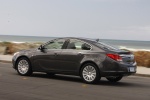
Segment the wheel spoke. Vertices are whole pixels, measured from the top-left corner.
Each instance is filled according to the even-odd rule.
[[[95,80],[96,76],[96,71],[94,67],[90,65],[89,65],[85,67],[82,72],[83,77],[86,81],[91,82]]]
[[[25,60],[20,60],[18,64],[18,69],[19,73],[24,74],[26,74],[28,72],[29,68],[29,63]]]

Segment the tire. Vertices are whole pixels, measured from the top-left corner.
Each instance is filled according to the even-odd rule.
[[[32,74],[32,70],[30,62],[27,58],[23,57],[21,58],[19,58],[16,64],[16,69],[19,75],[24,76],[28,76]]]
[[[111,82],[116,82],[120,81],[123,77],[124,76],[114,76],[110,77],[106,77],[107,80]]]
[[[100,79],[100,74],[98,69],[96,65],[95,67],[95,65],[91,63],[86,63],[88,64],[84,64],[81,69],[80,72],[81,77],[84,82],[90,84],[97,83]]]

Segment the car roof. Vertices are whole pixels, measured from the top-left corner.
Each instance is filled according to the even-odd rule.
[[[96,39],[86,38],[74,37],[65,37],[63,38],[64,37],[58,39],[75,39],[82,40],[83,41],[92,43],[97,42]]]

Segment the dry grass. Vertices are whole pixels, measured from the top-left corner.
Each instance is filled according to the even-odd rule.
[[[19,43],[4,42],[0,42],[0,48],[3,47],[7,48],[5,49],[6,50],[2,52],[5,52],[2,54],[13,54],[18,51],[25,49],[28,49],[35,48],[39,47],[42,43],[21,43],[17,44]]]
[[[150,52],[146,51],[136,51],[138,52],[134,52],[135,58],[138,66],[145,66],[150,68]]]

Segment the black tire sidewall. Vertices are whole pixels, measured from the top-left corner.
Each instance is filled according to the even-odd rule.
[[[120,81],[123,77],[124,76],[119,76],[115,78],[107,77],[106,78],[107,80],[111,82],[116,82]]]
[[[85,83],[89,84],[93,84],[97,83],[100,79],[100,73],[96,65],[91,63],[86,63],[88,64],[84,64],[81,69],[80,72],[80,76]],[[87,66],[89,65],[95,68],[96,72],[96,76],[94,80],[90,82],[85,80],[83,77],[83,73],[82,75],[83,69]]]
[[[28,76],[32,74],[32,70],[30,61],[26,58],[24,57],[20,58],[19,58],[16,64],[16,69],[19,75],[24,76]],[[28,62],[29,66],[28,71],[24,74],[20,73],[18,69],[18,65],[21,60],[26,60]]]

